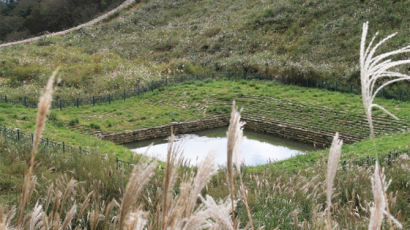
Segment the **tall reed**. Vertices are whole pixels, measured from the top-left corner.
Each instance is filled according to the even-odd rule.
[[[333,191],[334,180],[336,175],[337,169],[341,154],[341,150],[343,143],[343,141],[339,139],[339,135],[337,132],[334,137],[330,148],[328,162],[327,166],[326,187],[326,202],[327,206],[326,210],[327,214],[327,229],[332,229],[331,224],[332,226],[331,217],[331,212],[332,202],[331,202]]]
[[[236,168],[239,169],[240,165],[239,150],[242,137],[242,131],[244,123],[240,121],[240,114],[237,110],[235,101],[232,102],[232,108],[229,125],[227,133],[227,175],[228,183],[231,199],[232,210],[235,210],[234,204],[235,198],[235,174],[233,166],[235,164]],[[232,213],[232,220],[234,224],[235,229],[237,225],[236,217]]]
[[[403,73],[395,72],[392,68],[410,63],[410,59],[394,61],[390,59],[394,55],[410,52],[410,45],[404,47],[399,49],[374,56],[377,49],[379,47],[390,39],[394,37],[397,33],[392,34],[383,39],[374,46],[373,44],[379,32],[375,34],[366,48],[366,40],[368,29],[368,21],[363,26],[360,49],[360,69],[361,87],[363,104],[370,129],[370,136],[373,140],[375,136],[372,118],[372,108],[375,107],[380,109],[395,119],[399,119],[397,117],[381,106],[373,103],[376,96],[384,87],[393,83],[405,80],[410,80],[410,76]],[[380,81],[384,80],[384,82]]]
[[[60,68],[57,68],[52,74],[48,81],[43,93],[39,100],[37,118],[32,150],[31,154],[30,165],[29,170],[25,177],[23,188],[23,192],[20,203],[17,224],[21,227],[23,223],[23,215],[24,209],[28,199],[30,199],[29,187],[31,186],[31,178],[33,175],[33,171],[35,158],[37,151],[38,145],[42,135],[51,104],[52,100],[53,89],[55,78]]]
[[[391,69],[401,65],[410,64],[410,59],[408,59],[393,61],[390,58],[394,55],[410,52],[410,45],[404,47],[396,50],[380,54],[374,57],[377,48],[395,36],[397,33],[392,34],[383,39],[374,46],[372,45],[378,35],[378,31],[374,36],[366,48],[366,40],[368,29],[368,22],[364,22],[363,26],[360,49],[361,89],[363,103],[370,130],[370,138],[372,139],[374,147],[376,147],[374,139],[375,137],[374,127],[372,117],[372,108],[374,107],[378,108],[395,119],[399,119],[383,107],[373,102],[378,93],[385,87],[393,83],[405,80],[410,80],[410,76],[404,73],[396,72]],[[395,220],[390,214],[388,202],[386,194],[387,187],[382,180],[383,174],[378,165],[378,158],[376,164],[373,179],[373,194],[375,201],[375,205],[372,209],[372,213],[369,225],[369,229],[380,229],[385,212],[389,218],[389,224],[391,229],[393,228],[392,224],[392,220]]]

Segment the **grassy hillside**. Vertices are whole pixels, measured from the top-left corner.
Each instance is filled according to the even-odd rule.
[[[400,33],[388,43],[390,49],[408,44],[410,18],[408,12],[410,2],[405,0],[397,1],[313,0],[309,1],[293,0],[260,1],[256,0],[230,0],[226,1],[202,0],[158,1],[160,0],[141,2],[110,20],[93,27],[80,30],[66,36],[47,39],[28,45],[21,45],[0,50],[0,93],[17,94],[38,94],[39,87],[44,84],[52,69],[62,64],[61,86],[58,93],[67,95],[94,94],[120,88],[131,88],[146,80],[181,73],[205,73],[216,71],[262,72],[282,76],[306,78],[335,78],[345,81],[358,82],[358,61],[361,26],[363,22],[370,21],[370,35],[380,30],[380,38],[395,31]]]

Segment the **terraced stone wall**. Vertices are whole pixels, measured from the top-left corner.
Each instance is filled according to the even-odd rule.
[[[166,137],[170,136],[171,128],[177,134],[191,133],[192,132],[215,128],[227,127],[229,122],[229,117],[225,116],[215,116],[213,118],[186,122],[177,122],[167,125],[160,126],[116,133],[106,134],[101,136],[102,139],[112,141],[118,144],[124,144],[144,140]],[[290,124],[273,121],[254,118],[242,118],[242,120],[246,122],[245,129],[257,132],[270,134],[305,143],[311,144],[317,147],[325,147],[329,146],[333,137],[334,133],[330,132],[313,130],[303,127],[290,125]],[[344,139],[345,143],[351,143],[359,140],[357,138],[341,135],[342,139]]]
[[[284,123],[277,122],[269,120],[259,120],[254,118],[250,119],[245,118],[241,119],[246,122],[245,129],[251,130],[256,132],[272,134],[272,135],[279,136],[283,138],[314,145],[316,147],[320,148],[329,146],[335,133],[330,132],[313,130],[303,127],[294,126]],[[342,133],[341,137],[345,143],[353,143],[359,140],[353,137],[345,136]]]
[[[174,122],[168,125],[166,125],[149,128],[140,129],[132,131],[127,131],[102,135],[101,136],[102,139],[111,141],[117,144],[124,144],[144,140],[166,137],[170,136],[172,129],[175,134],[181,134],[194,132],[209,129],[224,127],[228,126],[228,117],[224,116],[216,116],[209,119],[198,120],[186,122]]]

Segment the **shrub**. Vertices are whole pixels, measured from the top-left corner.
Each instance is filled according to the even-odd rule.
[[[89,126],[90,128],[99,130],[101,128],[99,124],[94,123],[90,123]]]
[[[72,126],[78,125],[79,123],[79,119],[77,118],[73,118],[75,119],[71,119],[69,122],[69,125]]]

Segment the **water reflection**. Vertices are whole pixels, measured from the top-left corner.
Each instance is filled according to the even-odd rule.
[[[257,133],[249,131],[245,131],[243,140],[240,149],[240,160],[246,165],[253,166],[267,163],[269,161],[275,161],[289,158],[313,149],[313,146],[284,139],[270,135]],[[226,128],[219,128],[199,132],[191,134],[187,134],[177,135],[175,139],[176,143],[183,151],[183,157],[193,165],[195,165],[203,159],[209,151],[214,151],[215,160],[215,165],[226,165],[226,155],[227,147]],[[134,152],[139,153],[146,153],[148,156],[157,158],[163,161],[166,161],[167,145],[167,139],[154,139],[156,140],[142,141],[126,145]],[[153,143],[151,147],[148,146]]]

